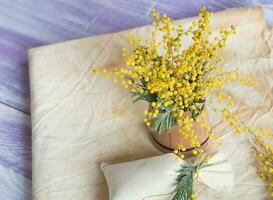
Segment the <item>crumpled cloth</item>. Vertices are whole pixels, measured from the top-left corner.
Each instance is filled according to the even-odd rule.
[[[116,163],[134,160],[163,154],[153,146],[148,130],[143,124],[143,110],[148,105],[144,103],[133,103],[129,93],[116,84],[101,77],[90,75],[90,68],[100,66],[113,67],[122,65],[121,52],[121,47],[129,47],[124,36],[133,32],[146,38],[151,31],[151,26],[128,30],[122,32],[87,38],[31,49],[29,53],[32,118],[33,186],[33,199],[38,200],[108,200],[107,186],[100,168],[101,162]],[[231,85],[228,90],[236,103],[235,112],[247,123],[251,122],[258,126],[272,126],[273,82],[273,61],[271,52],[273,41],[273,32],[265,27],[263,11],[259,6],[251,8],[240,8],[226,10],[215,14],[212,21],[214,31],[218,30],[223,25],[227,26],[234,24],[237,28],[237,34],[230,39],[224,52],[225,67],[233,68],[241,65],[243,74],[249,74],[260,83],[254,89],[248,90],[236,85]],[[204,200],[259,200],[270,199],[264,184],[256,175],[256,169],[253,164],[253,155],[244,135],[235,137],[231,129],[221,123],[217,114],[210,112],[215,132],[220,134],[225,146],[221,149],[232,164],[235,174],[235,188],[231,191],[215,191],[201,184],[199,199]],[[180,20],[180,23],[187,25],[195,18]]]
[[[172,200],[175,195],[175,191],[177,186],[177,178],[182,167],[188,163],[183,160],[178,158],[174,153],[167,153],[162,155],[144,159],[128,162],[114,164],[110,165],[106,163],[102,163],[101,168],[105,176],[109,192],[109,198],[112,200],[122,200],[126,199],[135,200],[149,200],[157,198],[164,198],[166,200]],[[200,168],[197,178],[199,181],[216,190],[230,190],[234,187],[235,181],[234,174],[231,163],[226,158],[222,152],[218,152],[211,157],[208,162],[208,165]]]

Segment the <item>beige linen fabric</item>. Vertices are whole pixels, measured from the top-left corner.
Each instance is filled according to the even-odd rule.
[[[185,163],[182,159],[176,159],[176,155],[169,153],[164,155],[128,162],[109,165],[104,163],[101,168],[104,173],[107,183],[109,190],[109,200],[122,200],[126,199],[135,200],[142,200],[147,199],[158,196],[162,197],[163,196],[167,199],[171,199],[170,193],[174,191],[176,185],[177,173]]]
[[[91,76],[89,72],[92,67],[97,66],[115,67],[122,65],[120,48],[129,46],[124,38],[128,33],[133,32],[145,37],[152,31],[150,25],[139,28],[116,33],[82,39],[31,49],[29,53],[32,116],[33,184],[33,197],[37,200],[108,200],[108,193],[106,183],[99,166],[101,162],[116,163],[145,158],[162,154],[154,146],[143,123],[143,110],[147,105],[143,103],[133,104],[128,92],[123,90],[119,85],[113,85],[111,81],[95,76]],[[259,86],[250,92],[234,85],[230,87],[229,92],[235,99],[237,103],[236,112],[245,120],[272,127],[273,78],[273,59],[271,59],[272,37],[272,32],[265,28],[262,8],[239,8],[216,13],[213,18],[213,27],[216,31],[223,24],[227,26],[234,23],[237,27],[237,35],[232,37],[224,54],[226,66],[230,68],[240,65],[244,68],[243,73],[250,73],[255,79],[260,81]],[[210,112],[211,117],[215,125],[215,131],[222,135],[225,145],[222,149],[232,163],[236,176],[236,185],[234,190],[229,192],[217,192],[201,185],[200,199],[205,200],[222,199],[242,200],[247,199],[259,200],[268,198],[264,185],[256,175],[252,162],[250,150],[243,137],[233,137],[233,133],[225,126],[219,122],[217,115]],[[193,19],[186,19],[179,22],[187,25]]]

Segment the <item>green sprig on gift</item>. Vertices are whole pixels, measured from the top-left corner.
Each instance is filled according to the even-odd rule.
[[[180,170],[178,172],[179,174],[177,178],[177,185],[174,192],[176,194],[175,195],[172,200],[193,200],[197,199],[197,197],[194,193],[194,189],[193,187],[194,183],[194,179],[198,171],[199,170],[207,166],[204,162],[202,162],[198,164],[188,163],[186,165],[182,166]]]

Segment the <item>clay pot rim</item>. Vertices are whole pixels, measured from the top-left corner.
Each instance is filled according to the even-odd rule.
[[[175,149],[168,147],[162,144],[156,140],[156,137],[155,139],[152,133],[151,135],[152,139],[161,147],[170,151],[174,151]],[[200,146],[204,146],[208,141],[209,140],[209,136],[207,136],[207,137],[200,145]],[[188,148],[184,151],[182,152],[188,152],[193,150],[197,147],[190,147],[192,148]]]

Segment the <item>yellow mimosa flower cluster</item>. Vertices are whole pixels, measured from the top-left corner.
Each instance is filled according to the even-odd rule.
[[[267,187],[272,197],[273,197],[273,149],[272,145],[273,137],[273,133],[268,129],[262,128],[256,129],[252,128],[250,131],[251,135],[249,136],[251,137],[250,141],[255,150],[256,154],[256,158],[258,166],[258,175],[267,183]]]
[[[223,61],[221,57],[221,52],[224,47],[229,36],[236,33],[234,25],[229,28],[221,27],[217,37],[213,36],[210,23],[210,18],[214,13],[208,12],[204,6],[200,11],[198,20],[192,22],[190,26],[186,28],[182,25],[173,20],[165,14],[162,15],[153,8],[152,15],[157,20],[153,23],[154,29],[149,40],[143,41],[135,36],[130,34],[128,38],[132,48],[130,50],[123,48],[122,53],[125,59],[126,67],[117,67],[112,70],[97,68],[93,69],[93,73],[98,73],[119,83],[125,88],[131,91],[133,97],[137,100],[144,100],[150,103],[149,109],[144,111],[144,123],[148,126],[153,126],[155,131],[159,133],[164,132],[170,132],[173,126],[179,126],[179,133],[184,139],[188,140],[190,145],[193,149],[192,153],[196,155],[203,152],[201,145],[193,128],[193,124],[200,121],[200,126],[205,129],[211,139],[211,145],[215,145],[219,137],[212,132],[210,125],[201,120],[207,105],[211,102],[206,101],[208,94],[217,93],[218,103],[230,106],[234,104],[231,97],[223,92],[224,86],[232,81],[236,81],[245,86],[251,86],[255,85],[249,77],[242,78],[237,67],[234,71],[227,71],[222,65]],[[228,121],[230,126],[239,134],[247,130],[238,123],[239,119],[231,115],[229,110],[226,108],[220,111],[223,115],[223,120]],[[182,146],[174,152],[182,157],[186,147]],[[185,38],[191,40],[190,44],[185,43]],[[217,113],[220,110],[214,109]],[[221,141],[217,143],[221,146]]]
[[[252,125],[248,125],[243,122],[236,116],[232,114],[229,110],[225,108],[225,109],[221,110],[222,114],[222,121],[227,123],[234,129],[235,133],[240,135],[244,133],[249,133],[248,138],[250,143],[254,149],[256,154],[257,165],[258,171],[258,175],[267,183],[267,187],[272,197],[273,197],[273,134],[272,130],[265,128],[257,128]]]
[[[157,132],[170,131],[173,125],[178,125],[180,129],[179,133],[186,139],[190,141],[191,147],[194,147],[193,154],[197,154],[203,150],[199,150],[200,143],[197,139],[197,135],[192,128],[194,122],[198,122],[198,118],[205,108],[206,100],[207,95],[214,90],[221,90],[225,84],[236,78],[238,72],[232,72],[227,76],[224,68],[217,65],[223,62],[219,55],[225,44],[229,35],[235,34],[235,27],[232,26],[228,29],[222,27],[218,37],[213,37],[211,29],[210,20],[212,13],[207,11],[204,6],[200,11],[198,20],[193,22],[187,29],[170,18],[166,14],[162,15],[153,8],[152,15],[157,20],[153,23],[154,29],[150,40],[143,41],[132,35],[129,36],[129,41],[132,47],[132,50],[123,49],[123,55],[125,58],[126,67],[116,68],[110,71],[103,69],[94,69],[93,73],[99,73],[113,79],[114,82],[120,82],[124,87],[129,89],[136,98],[136,100],[147,100],[150,104],[150,109],[144,111],[145,116],[144,123],[148,126],[154,125]],[[184,38],[191,38],[191,43],[187,48],[183,42]],[[208,133],[211,129],[207,127]],[[180,150],[185,148],[182,146]]]

